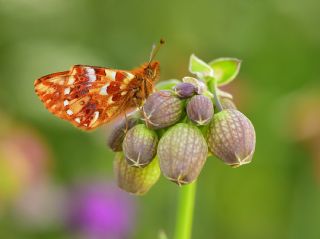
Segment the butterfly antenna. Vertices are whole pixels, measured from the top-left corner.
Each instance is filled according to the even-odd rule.
[[[150,56],[150,58],[148,64],[149,66],[157,54],[162,45],[165,43],[164,39],[160,39],[160,40],[159,44],[153,44],[152,49]]]

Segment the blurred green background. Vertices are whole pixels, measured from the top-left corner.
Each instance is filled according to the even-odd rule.
[[[58,200],[54,201],[50,195],[63,194],[71,187],[96,178],[113,181],[112,163],[113,155],[106,146],[106,128],[90,133],[83,132],[48,113],[33,91],[33,80],[53,72],[66,70],[75,64],[97,65],[121,69],[131,69],[148,60],[152,43],[162,37],[167,41],[157,57],[161,63],[161,79],[180,78],[189,74],[187,70],[189,57],[193,53],[207,61],[220,57],[236,57],[244,60],[238,78],[227,88],[233,93],[240,110],[250,118],[256,128],[257,140],[256,152],[252,163],[234,170],[214,158],[209,158],[199,178],[194,223],[193,238],[253,239],[320,238],[320,88],[319,79],[320,31],[320,1],[276,0],[261,1],[249,0],[152,1],[18,0],[0,0],[0,196],[0,238],[79,238],[63,222],[63,213],[53,216],[59,209]],[[175,220],[176,199],[179,188],[162,177],[147,195],[139,198],[128,197],[134,201],[136,211],[133,227],[125,238],[147,239],[156,238],[161,228],[172,238]],[[35,188],[43,182],[47,191],[38,204],[35,198],[21,208],[21,204],[26,203],[25,193]],[[54,193],[50,191],[48,184],[55,188]],[[20,208],[33,209],[32,213]],[[37,218],[34,223],[27,223]]]

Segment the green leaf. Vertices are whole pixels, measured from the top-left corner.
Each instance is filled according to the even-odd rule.
[[[158,90],[172,90],[172,89],[176,84],[181,83],[181,81],[176,79],[169,79],[171,80],[162,81],[156,84],[155,88]]]
[[[214,75],[214,71],[212,67],[211,67],[206,63],[197,57],[193,54],[190,56],[189,67],[189,71],[193,74],[197,75],[199,78],[203,79],[208,76],[213,77]]]
[[[234,58],[219,58],[215,60],[214,60],[208,64],[214,69],[215,74],[214,76],[217,81],[218,86],[226,85],[227,84],[234,80],[237,75],[239,72],[241,64],[241,60]]]

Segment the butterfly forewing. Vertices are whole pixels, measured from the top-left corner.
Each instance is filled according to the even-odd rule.
[[[135,82],[135,75],[127,71],[81,65],[76,65],[69,71],[65,71],[51,74],[43,77],[35,81],[35,91],[50,112],[61,118],[69,121],[76,126],[85,130],[90,130],[95,128],[104,123],[108,122],[125,110],[132,104],[131,100],[135,91],[131,90],[136,87]]]

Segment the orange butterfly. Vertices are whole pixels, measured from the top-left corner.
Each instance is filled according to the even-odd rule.
[[[154,83],[160,78],[160,66],[159,62],[153,60],[160,47],[165,42],[160,39],[160,44],[153,47],[149,62],[131,71],[119,70],[107,68],[83,65],[75,65],[68,71],[58,72],[41,77],[34,82],[35,91],[48,110],[55,115],[70,122],[77,127],[86,130],[90,130],[94,129],[102,124],[109,122],[122,113],[133,107],[141,106],[146,98],[154,91]]]

